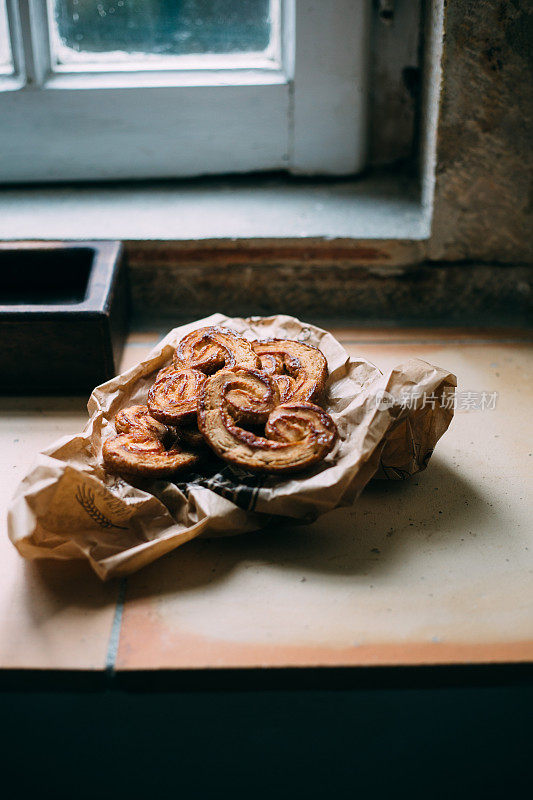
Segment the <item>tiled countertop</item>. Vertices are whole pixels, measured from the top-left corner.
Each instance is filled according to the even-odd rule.
[[[414,355],[457,373],[460,391],[498,393],[494,409],[459,411],[425,472],[405,483],[372,483],[354,507],[329,513],[310,526],[280,525],[240,537],[192,542],[124,581],[102,584],[84,563],[23,562],[7,539],[4,514],[13,491],[38,450],[57,438],[81,428],[86,421],[85,398],[0,398],[0,450],[4,475],[0,487],[0,667],[9,668],[116,670],[179,668],[501,662],[533,660],[533,530],[530,494],[533,466],[530,403],[532,392],[532,335],[523,331],[359,329],[328,325],[351,353],[362,355],[384,370]],[[138,361],[166,331],[155,329],[131,334],[124,356],[124,367]]]

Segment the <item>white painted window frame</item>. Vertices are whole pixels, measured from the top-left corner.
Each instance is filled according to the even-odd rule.
[[[364,166],[366,150],[367,49],[371,0],[282,0],[281,62],[243,67],[238,60],[224,57],[202,69],[183,69],[145,70],[53,69],[50,58],[47,0],[7,0],[14,66],[13,75],[0,81],[0,179],[2,183],[172,178],[285,169],[296,174],[347,175],[357,173]]]

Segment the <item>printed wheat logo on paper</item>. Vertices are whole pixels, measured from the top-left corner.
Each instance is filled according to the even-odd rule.
[[[94,522],[103,528],[115,528],[127,530],[127,527],[115,524],[109,517],[100,510],[96,504],[93,490],[81,484],[77,489],[75,496],[76,500]]]

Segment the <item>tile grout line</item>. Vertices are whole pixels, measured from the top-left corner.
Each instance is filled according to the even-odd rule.
[[[108,672],[113,672],[115,668],[116,659],[118,652],[123,614],[125,601],[125,597],[127,585],[127,577],[120,580],[115,611],[110,633],[105,663],[105,670]]]

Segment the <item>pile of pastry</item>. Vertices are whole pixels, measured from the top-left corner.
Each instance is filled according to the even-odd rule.
[[[172,365],[160,370],[149,392],[146,405],[138,405],[123,409],[115,417],[116,434],[103,443],[103,457],[106,468],[125,477],[168,478],[197,464],[208,449],[225,461],[252,471],[276,474],[303,470],[323,459],[333,448],[337,434],[334,421],[318,404],[323,394],[328,374],[326,358],[317,348],[297,341],[276,339],[249,342],[230,329],[218,327],[209,327],[194,331],[183,338],[175,349]]]

